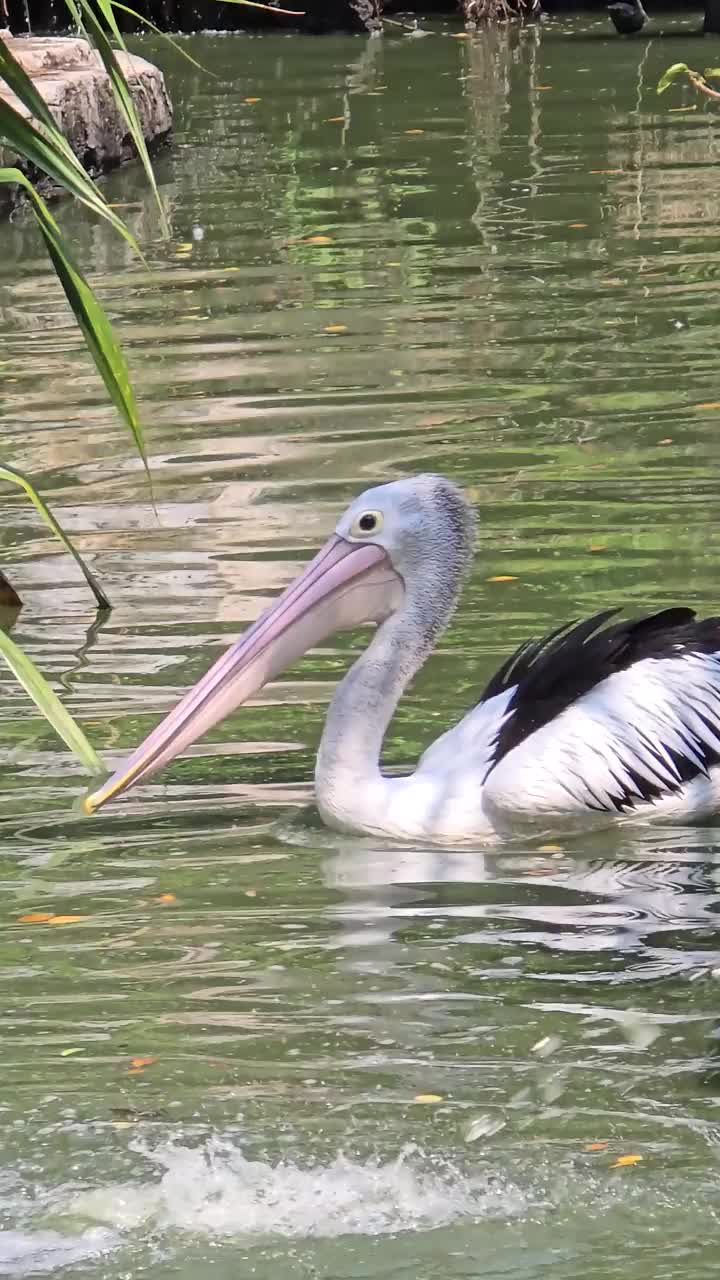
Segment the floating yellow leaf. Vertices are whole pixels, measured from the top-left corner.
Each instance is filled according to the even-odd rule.
[[[569,229],[581,229],[586,228],[588,224],[581,222],[568,223],[567,225]]]
[[[657,443],[660,445],[668,445],[673,443],[673,438],[664,438]]]
[[[537,92],[541,92],[548,91],[552,90],[553,86],[551,85],[536,85],[535,88]]]
[[[163,904],[170,904],[176,902],[176,894],[168,892],[164,892],[157,896],[156,901]]]
[[[595,553],[604,551],[608,548],[606,544],[592,544],[589,548],[590,552]]]
[[[158,1058],[153,1056],[139,1056],[131,1058],[131,1068],[137,1070],[141,1070],[148,1066],[155,1064],[158,1060]]]
[[[30,913],[19,917],[17,922],[30,924],[39,923],[48,923],[52,918],[52,913],[35,912],[37,913]]]
[[[323,244],[321,245],[332,243],[332,237],[325,235],[314,235],[312,236],[306,237],[305,242],[311,244]]]
[[[54,915],[46,922],[51,925],[65,925],[72,924],[86,920],[88,917],[84,915]]]
[[[559,853],[563,852],[562,846],[555,844],[546,844],[539,847],[537,851],[543,853]]]
[[[614,169],[600,169],[590,170],[589,173],[595,175],[613,175],[622,174],[625,170],[618,168]]]
[[[245,896],[251,898],[255,898],[257,895],[257,890],[253,888],[245,890]]]
[[[347,332],[348,326],[341,324],[332,324],[324,326],[324,331],[328,333],[334,334]]]
[[[460,39],[470,39],[470,33],[462,31],[464,32],[449,33],[451,38]]]
[[[610,1167],[612,1168],[616,1168],[632,1166],[642,1161],[643,1157],[639,1154],[627,1154],[617,1158]]]
[[[244,98],[242,102],[249,104],[253,104],[262,101],[260,97],[249,96]]]
[[[583,1150],[587,1153],[605,1151],[608,1146],[608,1141],[600,1141],[586,1144]]]
[[[335,123],[344,123],[346,118],[345,116],[337,116],[331,117],[326,118],[326,122]]]
[[[486,581],[492,583],[500,583],[516,581],[518,577],[511,575],[496,575],[486,578]]]
[[[429,1093],[422,1093],[415,1096],[414,1102],[418,1104],[434,1104],[442,1102],[444,1100],[442,1095],[440,1095]]]
[[[83,1049],[80,1047],[70,1047],[62,1050],[59,1056],[65,1057],[69,1057],[83,1052]]]
[[[693,406],[697,410],[715,410],[720,409],[720,401],[716,402],[707,402],[699,403]]]
[[[424,134],[425,130],[418,128],[411,128],[413,129],[408,129],[404,131],[406,135],[419,135]]]

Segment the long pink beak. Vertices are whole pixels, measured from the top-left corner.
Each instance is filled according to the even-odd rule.
[[[100,807],[162,768],[314,645],[336,630],[383,619],[399,604],[404,586],[382,548],[371,543],[355,544],[334,535],[284,593],[209,670],[105,784],[84,799],[83,808],[90,815]]]

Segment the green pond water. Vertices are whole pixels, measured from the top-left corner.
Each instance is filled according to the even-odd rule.
[[[1,226],[0,309],[3,457],[32,473],[102,578],[116,609],[98,625],[79,574],[14,492],[2,492],[1,561],[27,603],[12,633],[50,676],[109,763],[117,762],[320,545],[343,505],[365,485],[422,469],[442,470],[470,487],[482,516],[477,564],[452,628],[402,704],[387,743],[387,763],[405,766],[476,698],[495,663],[525,637],[607,604],[639,608],[685,601],[710,611],[720,602],[719,115],[679,88],[657,99],[654,84],[669,62],[717,63],[718,42],[691,38],[698,15],[664,15],[676,38],[628,41],[611,36],[604,15],[456,40],[457,26],[434,24],[427,38],[196,37],[185,45],[215,76],[194,71],[152,42],[139,47],[167,65],[177,112],[175,138],[156,160],[173,236],[164,244],[139,170],[130,167],[105,183],[145,245],[146,265],[77,209],[58,206],[124,340],[143,407],[157,493],[156,519],[138,459],[108,406],[27,216]],[[241,1280],[433,1280],[716,1276],[720,1255],[720,1075],[718,1071],[720,840],[711,829],[630,830],[549,848],[528,844],[475,852],[385,846],[324,831],[311,807],[311,769],[329,695],[363,635],[328,642],[172,768],[93,821],[76,812],[87,780],[6,674],[0,673],[0,1275]],[[38,914],[81,918],[55,924],[21,919]]]

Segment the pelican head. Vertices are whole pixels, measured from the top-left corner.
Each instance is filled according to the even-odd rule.
[[[355,500],[341,517],[331,538],[269,609],[224,654],[101,788],[86,798],[83,806],[88,814],[152,775],[260,690],[308,650],[334,632],[368,622],[381,623],[401,613],[411,623],[410,632],[417,637],[418,661],[424,658],[450,616],[473,545],[473,513],[462,493],[446,477],[422,475],[371,488]]]

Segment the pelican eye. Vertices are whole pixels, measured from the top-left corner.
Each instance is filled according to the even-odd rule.
[[[355,521],[351,530],[352,534],[360,537],[379,532],[382,528],[383,522],[383,517],[381,511],[365,511]]]

